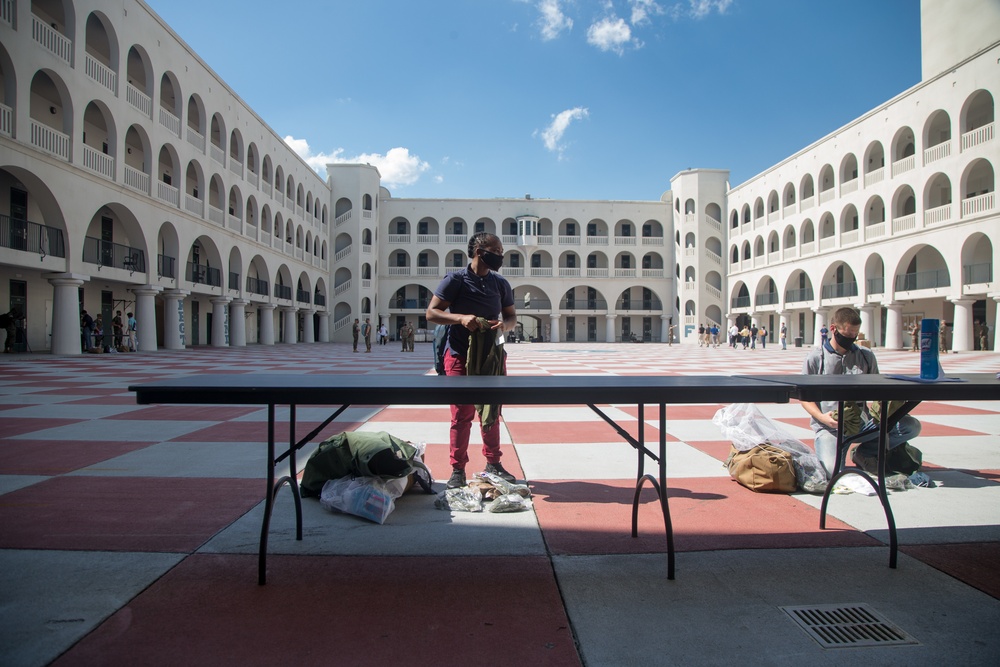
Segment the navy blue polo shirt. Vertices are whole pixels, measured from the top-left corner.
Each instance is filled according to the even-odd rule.
[[[475,274],[469,265],[465,270],[447,274],[439,284],[434,293],[440,299],[450,303],[449,311],[454,314],[470,314],[489,319],[502,318],[502,308],[513,306],[514,300],[512,288],[506,278],[493,271],[482,277]],[[468,348],[469,330],[460,326],[450,326],[449,331],[448,347],[458,356],[465,356]]]

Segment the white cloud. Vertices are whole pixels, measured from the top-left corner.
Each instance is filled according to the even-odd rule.
[[[687,5],[683,3],[678,3],[672,6],[669,13],[676,20],[687,18],[701,19],[709,15],[714,11],[720,14],[725,14],[732,5],[735,0],[688,0]]]
[[[538,7],[541,16],[538,22],[540,27],[542,37],[546,42],[557,38],[562,31],[571,29],[574,21],[564,14],[560,5],[560,0],[540,0]]]
[[[411,185],[417,182],[422,174],[431,169],[430,164],[411,154],[407,148],[400,147],[392,148],[384,155],[376,153],[361,154],[353,157],[345,157],[343,148],[339,148],[331,153],[313,153],[306,140],[287,136],[283,140],[321,176],[326,179],[326,165],[330,163],[369,164],[379,169],[382,184],[388,187]]]
[[[621,55],[625,45],[632,41],[632,34],[629,25],[622,19],[618,17],[607,17],[591,25],[587,32],[587,42],[603,51],[611,51]]]
[[[547,128],[540,133],[544,144],[547,150],[558,153],[560,158],[565,147],[562,143],[563,137],[569,126],[573,121],[585,119],[589,116],[588,108],[576,107],[561,112],[552,116],[553,120]]]
[[[664,14],[664,9],[654,0],[631,0],[632,5],[630,23],[635,26],[650,22],[650,16]]]

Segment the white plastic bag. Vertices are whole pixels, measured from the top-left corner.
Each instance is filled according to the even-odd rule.
[[[321,490],[320,504],[329,510],[352,514],[369,520],[382,525],[394,508],[394,499],[383,480],[375,477],[362,477],[354,478],[346,477],[327,481]]]
[[[792,454],[798,487],[809,493],[821,493],[826,489],[828,477],[824,468],[812,449],[790,435],[761,412],[756,404],[732,404],[717,411],[712,420],[739,451],[747,451],[760,444],[769,443]]]

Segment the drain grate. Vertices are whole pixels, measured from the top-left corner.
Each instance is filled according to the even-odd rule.
[[[917,640],[890,622],[879,613],[866,604],[855,604],[796,606],[779,607],[784,611],[817,642],[824,648],[836,648],[913,645],[920,644]]]

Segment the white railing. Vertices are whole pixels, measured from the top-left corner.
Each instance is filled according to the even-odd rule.
[[[915,167],[915,155],[909,155],[891,164],[891,174],[893,177],[911,170]]]
[[[754,257],[752,263],[754,268],[758,268],[765,265],[765,257],[760,255]]]
[[[684,323],[687,325],[693,325],[695,322],[696,316],[692,315],[685,315],[684,318]]]
[[[225,219],[226,215],[224,211],[210,204],[209,203],[208,209],[209,215],[209,219],[219,225],[225,227]]]
[[[925,226],[945,222],[951,219],[951,203],[926,210],[924,214],[924,222]]]
[[[637,274],[637,270],[633,268],[615,268],[614,272],[615,278],[634,278]]]
[[[651,236],[647,237],[641,237],[641,246],[663,246],[664,242],[664,237],[660,236]]]
[[[248,171],[246,176],[248,181],[255,187],[259,187],[259,175],[252,171]]]
[[[88,53],[85,53],[85,72],[89,77],[115,94],[117,94],[117,73],[96,59]]]
[[[707,215],[705,217],[705,223],[712,229],[717,232],[721,232],[721,221],[715,219]],[[647,236],[643,238],[648,238]]]
[[[352,253],[353,244],[352,244],[345,247],[339,251],[334,255],[334,261],[338,263],[342,261]]]
[[[697,288],[697,284],[695,281],[691,280],[684,283],[684,287],[685,291],[693,291]]]
[[[885,174],[884,166],[879,168],[865,174],[864,179],[865,188],[884,180]]]
[[[302,260],[304,257],[304,252],[303,248],[299,247],[298,246],[295,250],[295,255],[296,259]]]
[[[718,288],[710,284],[706,284],[705,288],[709,295],[715,298],[720,299],[722,296],[721,290]]]
[[[962,202],[962,218],[977,215],[994,209],[994,192],[989,192],[978,196],[965,199]]]
[[[614,236],[614,246],[637,246],[637,241],[636,237],[632,236]]]
[[[369,210],[363,210],[362,213],[362,218],[365,219],[372,219],[373,217],[373,212]]]
[[[783,249],[782,254],[783,261],[784,260],[794,259],[798,257],[798,248],[793,246],[794,247],[788,247]]]
[[[840,187],[840,195],[843,196],[850,193],[857,191],[858,187],[858,178],[853,179],[842,183]]]
[[[426,244],[437,244],[439,239],[439,234],[417,234],[417,243]]]
[[[501,272],[504,276],[515,277],[524,277],[524,267],[503,267]]]
[[[646,278],[663,278],[665,274],[664,269],[660,268],[648,268],[644,269],[641,269],[641,277]]]
[[[688,257],[695,256],[696,252],[696,248],[692,246],[688,247],[684,247],[684,256]]]
[[[225,154],[222,148],[214,144],[210,144],[210,155],[211,159],[221,165],[225,166]]]
[[[166,108],[160,107],[159,112],[159,123],[171,132],[178,137],[182,137],[181,128],[181,120]]]
[[[815,196],[810,196],[802,199],[800,205],[800,211],[804,211],[813,207],[815,204],[816,199]]]
[[[767,222],[770,223],[774,222],[780,219],[780,211],[772,211],[768,213],[767,218]]]
[[[102,152],[88,145],[84,144],[83,149],[83,165],[84,167],[113,181],[115,178],[115,161],[113,157]]]
[[[834,198],[834,188],[830,188],[819,193],[819,203],[822,204],[828,202]]]
[[[910,214],[902,217],[892,219],[892,233],[895,234],[916,229],[916,221],[917,217],[916,214]]]
[[[338,331],[344,328],[349,325],[350,321],[350,316],[346,316],[334,322],[334,331]]]
[[[126,186],[138,192],[148,195],[150,194],[150,186],[151,180],[149,175],[128,165],[124,165],[124,182]]]
[[[147,95],[130,83],[126,83],[126,101],[146,117],[152,118],[152,101],[151,97]]]
[[[774,263],[781,261],[781,251],[772,251],[774,252],[769,252],[767,256],[767,260],[769,264]]]
[[[880,222],[865,227],[865,241],[883,237],[885,234],[886,226],[885,222]]]
[[[229,165],[230,171],[241,178],[243,174],[243,163],[237,160],[236,158],[230,157]]]
[[[782,212],[782,216],[785,217],[792,215],[796,212],[795,203],[793,202],[783,207]]]
[[[553,269],[550,267],[531,267],[529,274],[532,277],[544,277],[553,275]],[[605,269],[605,275],[608,270]]]
[[[200,150],[204,154],[206,147],[206,143],[205,136],[201,134],[196,130],[188,126],[187,131],[187,139],[188,143]]]
[[[580,245],[581,241],[579,236],[563,236],[561,235],[557,237],[558,245]]]
[[[578,267],[559,267],[558,272],[558,276],[563,277],[580,277],[582,274],[582,269]]]
[[[242,220],[238,216],[232,215],[227,215],[228,223],[229,228],[233,230],[238,232],[242,232]]]
[[[36,16],[32,15],[32,36],[35,41],[71,66],[72,64],[72,43],[69,39],[47,24],[43,22]]]
[[[204,218],[205,201],[190,195],[185,195],[185,209],[189,212],[201,218]]]
[[[935,161],[950,156],[950,141],[947,141],[928,148],[923,151],[923,164],[926,165]]]
[[[284,194],[280,187],[276,187],[273,197],[279,204],[284,204]]]
[[[389,266],[388,269],[388,276],[410,276],[410,266]]]
[[[553,235],[538,235],[536,238],[538,245],[553,245]]]
[[[373,254],[372,245],[370,244],[362,244],[362,254]]]
[[[706,248],[704,255],[709,261],[716,265],[721,266],[722,264],[722,260],[721,256],[707,249]]]
[[[988,124],[970,131],[962,135],[961,150],[965,151],[977,145],[990,141],[994,138],[994,122]]]
[[[833,235],[828,237],[822,238],[819,241],[819,250],[822,251],[828,250],[834,248],[836,245],[836,239]]]
[[[281,236],[275,235],[272,244],[272,248],[280,250],[286,249],[286,246],[290,248],[290,244],[286,244],[282,241]]]
[[[31,120],[31,144],[36,148],[67,160],[69,160],[69,155],[70,141],[69,136],[37,121]]]
[[[14,23],[14,0],[0,0],[0,21],[12,28]]]
[[[157,197],[161,200],[169,203],[175,206],[179,207],[180,203],[180,191],[178,188],[161,181],[157,181]]]
[[[350,220],[352,216],[353,210],[349,210],[342,214],[335,219],[335,227],[338,227]]]
[[[272,183],[266,180],[263,180],[263,185],[262,190],[266,195],[271,196],[273,191],[273,187]]]
[[[12,133],[13,112],[12,108],[4,104],[0,103],[0,135],[11,137]]]
[[[608,236],[586,236],[586,245],[607,246],[609,243]]]
[[[816,253],[815,246],[815,241],[810,241],[808,242],[803,242],[801,245],[801,256],[804,256]]]
[[[353,280],[349,279],[344,282],[340,284],[335,286],[334,291],[334,295],[338,296],[346,292],[351,288],[352,281]]]
[[[393,245],[408,244],[410,243],[410,234],[388,234],[388,243]]]
[[[859,229],[852,229],[842,233],[841,241],[841,245],[851,244],[856,243],[859,239]]]
[[[294,210],[300,218],[304,218],[304,210],[302,204],[297,204]]]
[[[445,245],[465,245],[469,239],[463,235],[447,234],[445,236]]]
[[[427,266],[417,266],[416,276],[436,276],[440,275],[440,267],[434,266],[433,267]]]

